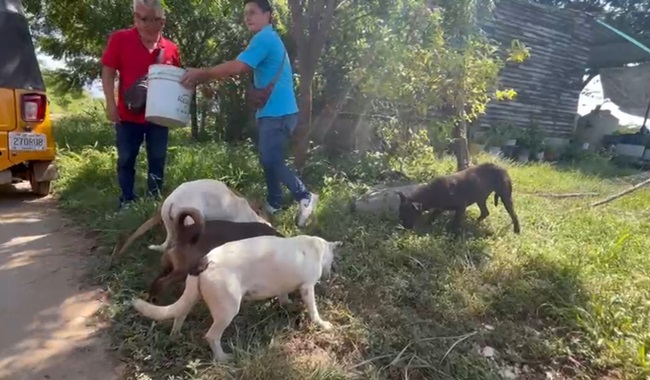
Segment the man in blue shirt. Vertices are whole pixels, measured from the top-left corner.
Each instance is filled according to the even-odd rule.
[[[299,210],[296,219],[297,226],[302,227],[313,212],[318,199],[317,195],[308,191],[303,183],[285,163],[284,151],[297,124],[298,118],[298,109],[293,85],[291,65],[284,45],[280,37],[271,24],[272,10],[268,0],[250,0],[245,5],[245,21],[248,28],[254,35],[246,49],[235,59],[208,69],[190,69],[181,80],[181,84],[191,88],[200,83],[224,78],[253,70],[254,86],[259,89],[268,85],[279,75],[267,101],[256,113],[259,132],[259,140],[258,144],[261,163],[265,173],[267,188],[267,212],[274,213],[280,210],[282,195],[281,183],[288,187],[294,199],[299,202]]]

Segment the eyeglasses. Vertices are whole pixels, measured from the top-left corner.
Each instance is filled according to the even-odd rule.
[[[143,22],[152,24],[159,23],[164,19],[160,17],[151,18],[143,17],[136,13],[134,13],[134,17]]]

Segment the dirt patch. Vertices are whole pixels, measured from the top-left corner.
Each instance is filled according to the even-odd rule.
[[[292,358],[292,363],[302,366],[308,367],[309,368],[334,366],[335,361],[326,350],[319,347],[312,341],[307,341],[297,338],[295,338],[287,343],[284,351],[289,358]]]
[[[39,379],[111,380],[122,378],[115,362],[106,350],[107,344],[102,335],[103,328],[95,316],[106,296],[101,290],[83,286],[81,279],[93,242],[74,234],[57,213],[54,200],[50,197],[36,199],[21,188],[8,192],[2,189],[0,196],[0,378],[16,380]]]

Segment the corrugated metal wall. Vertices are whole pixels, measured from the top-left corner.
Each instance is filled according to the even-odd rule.
[[[494,12],[494,19],[483,26],[490,37],[502,44],[505,49],[510,46],[512,39],[518,39],[530,48],[530,58],[521,64],[509,64],[500,72],[500,88],[514,88],[518,94],[516,101],[492,102],[488,105],[487,112],[480,120],[481,127],[486,127],[507,124],[523,128],[533,123],[543,128],[550,137],[568,138],[572,133],[584,74],[592,39],[592,25],[589,21],[588,16],[578,12],[542,6],[522,0],[500,0]]]

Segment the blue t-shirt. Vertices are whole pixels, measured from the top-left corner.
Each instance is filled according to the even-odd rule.
[[[256,88],[262,88],[268,85],[272,80],[280,68],[283,58],[287,56],[282,72],[265,106],[259,109],[256,114],[257,118],[266,117],[277,117],[298,113],[298,108],[293,83],[291,65],[283,43],[280,37],[271,25],[267,25],[254,35],[246,49],[236,58],[254,69],[254,84]]]

